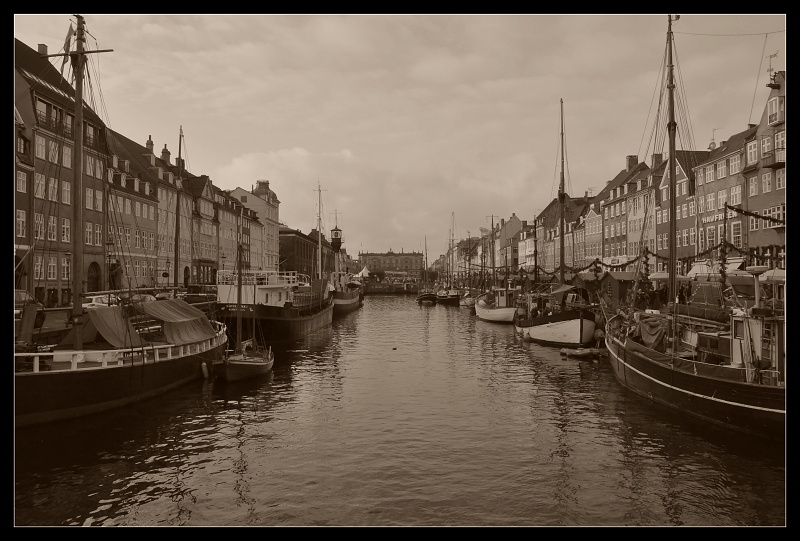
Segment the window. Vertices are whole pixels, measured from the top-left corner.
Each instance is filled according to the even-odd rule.
[[[740,221],[736,221],[731,223],[731,227],[732,243],[736,248],[742,248],[742,229]]]
[[[27,174],[22,171],[18,171],[16,174],[17,181],[16,186],[17,191],[23,193],[27,193]]]
[[[690,245],[694,246],[696,243],[697,237],[696,230],[693,226],[689,231],[690,233],[689,237],[690,241]]]
[[[125,227],[125,246],[128,247],[130,246],[130,229],[129,227]]]
[[[61,239],[62,242],[67,242],[67,243],[71,242],[70,227],[70,218],[62,218]]]
[[[155,207],[151,205],[148,205],[149,211],[149,219],[151,220],[155,220]]]
[[[47,239],[53,241],[57,240],[56,229],[56,217],[51,215],[48,219]]]
[[[727,165],[726,160],[722,160],[716,164],[717,174],[717,179],[721,179],[727,176]]]
[[[130,215],[132,213],[131,208],[131,203],[130,199],[125,198],[125,213]]]
[[[762,193],[767,193],[771,191],[771,170],[762,174]]]
[[[702,196],[698,196],[698,212],[701,213],[705,212],[705,200]]]
[[[778,96],[773,98],[768,101],[768,123],[771,125],[780,122],[784,120],[784,96]]]
[[[759,228],[759,219],[754,217],[749,217],[750,225],[749,229],[752,231],[757,231]]]
[[[103,164],[102,160],[98,158],[96,161],[95,170],[95,174],[96,178],[101,179],[103,178]]]
[[[705,182],[708,183],[713,181],[714,179],[714,169],[713,165],[709,165],[711,166],[706,166],[705,171]]]
[[[48,158],[50,162],[58,164],[59,158],[58,143],[54,141],[49,141],[49,154]]]
[[[766,157],[771,153],[772,149],[772,137],[768,135],[766,136],[762,136],[761,141],[761,153],[762,157]]]
[[[751,177],[749,180],[749,196],[754,196],[758,195],[758,192],[757,177]]]
[[[71,263],[69,257],[62,257],[62,262],[61,266],[62,270],[62,280],[66,281],[70,281],[70,269]]]
[[[135,201],[135,214],[137,217],[141,217],[141,204],[139,201]]]
[[[141,248],[139,231],[135,229],[134,234],[135,248]]]
[[[707,209],[709,212],[714,210],[716,208],[715,201],[715,193],[711,193],[707,195],[706,199],[706,203]]]
[[[154,243],[155,239],[154,236],[154,232],[149,232],[149,248],[150,250],[154,249]]]
[[[122,212],[124,207],[123,201],[123,197],[121,196],[117,196],[117,204],[116,208],[117,212]]]
[[[715,232],[715,227],[713,226],[709,226],[706,230],[706,235],[707,247],[710,248],[714,246]]]
[[[134,179],[134,191],[139,192],[140,190],[140,181],[138,177],[137,177],[135,178]]]
[[[93,237],[93,232],[94,228],[92,223],[87,222],[86,224],[85,231],[85,238],[84,242],[88,245],[92,245]]]
[[[34,239],[44,239],[44,215],[40,213],[35,213],[34,230]]]
[[[604,238],[609,238],[609,226],[606,225],[605,227]]]
[[[705,245],[704,230],[703,228],[699,228],[698,231],[698,249],[702,251],[705,249]]]
[[[43,261],[43,257],[40,255],[36,255],[34,258],[34,280],[41,280],[43,277],[42,267]]]
[[[740,172],[741,166],[741,156],[738,154],[730,157],[729,162],[729,170],[731,176]]]
[[[35,154],[36,158],[42,159],[44,160],[46,156],[46,152],[45,148],[46,146],[46,142],[44,138],[38,135],[35,135]]]
[[[95,190],[95,210],[102,212],[103,208],[103,201],[102,192],[98,189],[99,190]]]
[[[663,249],[662,236],[661,234],[657,234],[657,246],[658,250],[662,250]]]
[[[669,209],[667,209],[662,212],[664,212],[664,216],[663,220],[664,222],[668,222],[670,218]]]
[[[17,216],[16,221],[16,237],[26,237],[26,210],[17,210],[16,212]]]
[[[92,188],[86,188],[85,191],[85,208],[89,209],[93,209],[93,201],[94,197]]]
[[[724,209],[727,202],[727,191],[728,190],[724,189],[717,192],[717,209]]]
[[[71,170],[72,162],[72,148],[65,145],[62,149],[62,165],[66,168]]]
[[[747,164],[750,165],[757,163],[758,159],[758,141],[752,141],[747,143]]]
[[[62,193],[62,203],[67,204],[67,205],[71,204],[71,184],[67,181],[62,181],[61,185]]]
[[[51,177],[49,180],[48,189],[48,199],[52,201],[58,201],[58,182],[56,178]]]
[[[694,216],[696,214],[695,209],[695,203],[693,199],[689,201],[688,206],[689,214],[690,216]]]
[[[87,154],[86,157],[85,173],[88,175],[92,175],[95,169],[95,157]],[[88,140],[87,143],[89,145],[91,144]]]
[[[134,263],[134,276],[139,277],[140,275],[140,267],[139,260],[135,260]]]
[[[95,245],[100,246],[102,246],[102,228],[100,224],[95,224]]]
[[[56,268],[57,258],[54,256],[48,257],[47,276],[47,280],[55,280],[57,276],[57,266]]]
[[[683,241],[683,245],[688,247],[689,243],[689,230],[687,229],[683,229],[682,231]]]
[[[90,146],[94,146],[95,133],[95,129],[92,125],[87,123],[85,129],[85,143]],[[92,167],[86,170],[90,172],[95,169]]]
[[[730,188],[731,195],[730,196],[730,205],[736,205],[741,204],[742,200],[742,185],[737,185]]]
[[[725,225],[720,223],[717,227],[717,231],[718,235],[719,243],[721,243],[725,240],[726,240],[725,236],[726,232]]]
[[[775,188],[776,190],[785,188],[785,169],[780,169],[776,171],[776,175]]]
[[[117,228],[118,233],[116,241],[116,245],[119,247],[123,246],[122,245],[123,232],[123,228],[122,226],[118,226],[118,230]]]
[[[785,129],[781,131],[776,133],[775,136],[775,152],[777,161],[785,161],[786,141],[786,136]]]
[[[34,184],[34,196],[37,198],[44,199],[45,195],[45,176],[39,173],[35,173]]]

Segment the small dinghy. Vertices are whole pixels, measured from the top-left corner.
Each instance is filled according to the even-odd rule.
[[[578,357],[582,358],[587,357],[603,356],[607,355],[606,350],[601,348],[579,348],[575,349],[569,348],[564,348],[560,350],[560,354],[570,357]]]

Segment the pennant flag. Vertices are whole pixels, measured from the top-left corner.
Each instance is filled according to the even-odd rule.
[[[74,32],[73,27],[71,22],[65,41],[64,48],[64,53],[69,53],[71,44],[71,39]],[[68,56],[64,56],[62,61],[61,72],[61,76],[63,77],[64,68],[67,62]]]

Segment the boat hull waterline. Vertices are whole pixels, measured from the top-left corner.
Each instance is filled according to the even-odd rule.
[[[577,347],[589,345],[596,341],[594,335],[596,326],[594,316],[590,311],[571,311],[524,320],[516,320],[514,324],[516,332],[526,340],[542,345],[554,347]]]
[[[177,346],[171,345],[123,350],[117,349],[102,351],[58,351],[56,357],[69,360],[54,362],[51,352],[16,354],[17,359],[28,358],[30,365],[26,370],[15,372],[15,426],[21,427],[75,418],[110,410],[157,396],[194,380],[211,374],[214,360],[221,358],[227,343],[227,335],[223,325],[212,338],[198,343]],[[146,357],[142,362],[143,351]]]
[[[705,365],[695,361],[693,369],[684,371],[674,368],[668,355],[659,353],[637,344],[625,344],[618,338],[610,334],[605,337],[610,365],[618,382],[624,387],[659,404],[725,428],[752,435],[777,440],[785,440],[785,388],[778,386],[758,385],[739,380],[719,377],[699,377],[696,371],[706,369],[729,372],[736,371],[744,377],[744,368]]]

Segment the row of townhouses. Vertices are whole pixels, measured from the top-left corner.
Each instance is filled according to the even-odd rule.
[[[770,93],[760,121],[717,145],[713,142],[703,151],[675,151],[676,185],[675,215],[670,217],[669,156],[653,154],[648,164],[635,155],[626,156],[625,166],[593,197],[587,191],[582,198],[573,198],[565,193],[564,214],[564,268],[570,273],[583,271],[598,264],[602,270],[633,271],[643,251],[649,254],[644,261],[651,273],[668,270],[670,222],[675,221],[676,272],[682,275],[717,271],[722,260],[728,270],[752,265],[785,268],[786,244],[786,186],[785,71],[777,71],[769,82]],[[561,210],[558,198],[554,200],[532,220],[520,220],[515,214],[482,231],[480,236],[461,240],[431,265],[435,270],[454,269],[459,276],[484,272],[507,274],[542,272],[545,280],[561,272]]]
[[[174,157],[165,144],[159,152],[150,136],[141,144],[106,126],[90,107],[83,107],[83,126],[76,126],[75,91],[45,57],[48,48],[41,44],[37,51],[15,39],[15,288],[28,290],[47,307],[68,306],[71,302],[72,272],[80,273],[83,292],[145,287],[162,288],[215,283],[217,269],[233,268],[237,261],[237,244],[242,242],[242,267],[266,270],[293,270],[310,274],[318,255],[308,247],[318,247],[319,239],[315,230],[309,236],[280,224],[279,201],[268,180],[258,180],[251,189],[221,190],[208,175],[196,175],[186,170],[185,159]],[[73,236],[81,238],[82,268],[73,269]],[[83,159],[83,193],[75,193],[75,162]],[[332,248],[323,235],[326,273],[333,269]],[[83,129],[83,150],[76,149],[76,132]],[[75,205],[82,205],[82,224],[75,223]]]

